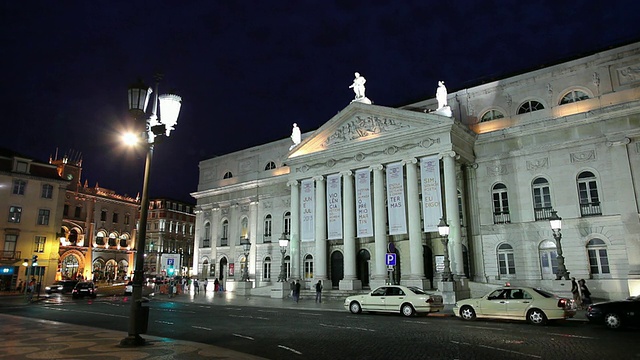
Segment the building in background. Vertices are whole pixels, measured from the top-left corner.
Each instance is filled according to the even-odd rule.
[[[124,195],[119,195],[115,191],[99,187],[97,181],[95,187],[89,187],[87,179],[81,184],[82,160],[78,154],[72,153],[59,158],[50,159],[51,164],[57,167],[62,177],[69,181],[63,201],[62,222],[62,235],[59,248],[59,273],[61,279],[87,279],[97,281],[120,282],[132,277],[134,268],[136,225],[140,204],[139,199]]]
[[[565,293],[571,287],[566,280],[556,280],[560,248],[571,276],[588,279],[595,298],[616,299],[640,294],[640,59],[640,43],[635,43],[519,75],[463,89],[426,100],[395,108],[353,101],[317,130],[305,134],[299,145],[285,139],[201,161],[198,190],[191,195],[197,200],[194,269],[199,276],[217,276],[232,290],[246,264],[255,294],[269,294],[269,287],[277,281],[281,263],[285,264],[288,278],[300,279],[307,287],[318,280],[335,289],[356,290],[392,282],[432,289],[439,288],[444,264],[444,245],[436,227],[441,216],[450,226],[448,253],[460,298],[509,281]],[[561,248],[555,240],[548,221],[554,209],[563,219]],[[291,242],[283,255],[277,243],[282,236]],[[396,264],[389,273],[386,253],[395,253]],[[436,90],[436,84],[425,84],[426,89]],[[247,253],[241,242],[252,243]]]
[[[166,198],[159,198],[150,200],[147,224],[147,230],[145,266],[145,274],[150,277],[190,276],[192,272],[195,224],[194,204],[184,202]]]
[[[8,149],[0,148],[0,250],[0,291],[14,290],[21,279],[24,282],[29,271],[29,278],[35,277],[37,282],[45,285],[54,281],[58,265],[59,240],[65,194],[68,183],[58,172],[56,166],[38,161],[31,157],[19,154]],[[31,267],[34,256],[37,256],[37,266]],[[29,269],[23,265],[26,259]]]

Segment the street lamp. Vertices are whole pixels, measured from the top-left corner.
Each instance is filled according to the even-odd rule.
[[[570,274],[567,270],[565,266],[561,241],[562,236],[561,231],[561,222],[562,218],[557,215],[557,211],[553,210],[551,212],[551,216],[549,219],[550,225],[552,229],[554,238],[556,242],[557,252],[557,263],[558,263],[556,276],[556,280],[560,280],[563,278],[566,280],[570,280],[569,276]]]
[[[289,240],[286,233],[282,233],[282,234],[279,240],[280,251],[282,255],[281,258],[281,270],[279,275],[278,282],[286,282],[285,257],[285,253],[286,253],[289,242]]]
[[[162,77],[159,73],[156,77],[156,93],[153,103],[152,113],[145,121],[145,131],[142,137],[146,147],[146,154],[138,236],[136,240],[136,255],[128,336],[119,343],[124,346],[140,346],[145,344],[145,339],[139,335],[147,331],[149,307],[142,307],[142,290],[144,279],[144,258],[149,202],[148,191],[151,166],[153,156],[154,144],[164,137],[168,137],[176,124],[181,105],[181,98],[173,94],[166,94],[158,96],[158,85]],[[137,120],[146,115],[146,109],[152,89],[140,81],[128,88],[129,110]],[[157,116],[159,105],[162,119]]]
[[[448,244],[449,240],[448,239],[450,228],[442,217],[438,226],[438,231],[441,237],[441,240],[444,247],[444,269],[442,275],[442,282],[448,282],[453,280],[450,266],[450,262],[448,248]]]
[[[249,264],[249,257],[251,246],[251,244],[248,238],[242,236],[240,244],[243,246],[243,250],[245,258],[245,266],[243,270],[242,279],[242,281],[249,281],[249,270],[248,272]]]

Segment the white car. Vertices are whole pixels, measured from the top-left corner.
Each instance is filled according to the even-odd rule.
[[[134,282],[130,281],[125,285],[124,295],[132,295],[133,291],[133,283]]]
[[[455,315],[465,320],[472,320],[476,318],[510,319],[515,320],[526,320],[535,325],[543,325],[549,320],[558,320],[573,317],[576,312],[573,300],[563,298],[541,289],[528,287],[521,287],[508,285],[497,289],[480,298],[465,299],[457,302],[453,310]]]
[[[428,294],[421,289],[416,287],[409,287],[397,285],[386,285],[377,288],[365,295],[355,295],[347,297],[344,303],[344,308],[357,315],[363,311],[372,312],[385,312],[400,313],[406,316],[411,316],[417,313],[426,313],[442,311],[444,309],[443,298],[439,295]]]

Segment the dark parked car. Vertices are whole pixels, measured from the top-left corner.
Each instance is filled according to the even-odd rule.
[[[92,298],[96,298],[97,294],[97,288],[94,284],[93,282],[78,282],[72,292],[72,296],[74,299],[86,296],[90,296]]]
[[[640,295],[630,297],[625,300],[597,303],[593,304],[588,307],[586,317],[593,323],[604,324],[611,329],[617,329],[624,326],[631,325],[640,325]]]
[[[57,293],[66,294],[71,293],[74,288],[79,281],[73,280],[60,280],[55,282],[51,285],[45,287],[45,293],[48,294]]]

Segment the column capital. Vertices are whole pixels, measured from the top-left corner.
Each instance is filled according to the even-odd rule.
[[[290,187],[296,186],[296,188],[299,184],[299,181],[297,180],[291,180],[287,182],[286,185]]]
[[[457,160],[461,156],[454,151],[444,151],[439,154],[439,159],[442,159],[446,157],[452,157]]]
[[[316,176],[312,178],[315,182],[321,182],[325,180],[325,177],[322,175],[318,175],[320,176]]]
[[[369,170],[372,171],[380,171],[384,170],[384,166],[381,164],[376,164],[378,165],[373,165],[369,167]]]
[[[403,166],[404,165],[413,164],[417,164],[418,160],[415,158],[408,158],[410,159],[406,159],[402,161]]]
[[[353,172],[349,170],[345,170],[347,171],[343,171],[338,174],[342,175],[343,177],[352,176],[353,174]]]

